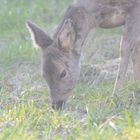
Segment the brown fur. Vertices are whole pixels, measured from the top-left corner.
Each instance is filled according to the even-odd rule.
[[[53,104],[57,108],[61,108],[63,104],[67,99],[76,83],[79,76],[80,68],[80,56],[82,47],[85,40],[87,36],[91,30],[98,27],[105,28],[111,28],[120,26],[124,24],[124,31],[122,36],[120,54],[121,57],[120,62],[118,73],[115,84],[114,88],[113,95],[119,92],[123,84],[130,56],[132,56],[133,65],[134,69],[134,77],[136,81],[140,81],[140,37],[140,4],[139,0],[76,0],[73,4],[69,6],[63,17],[61,22],[56,31],[53,39],[50,39],[47,34],[38,27],[30,22],[29,21],[28,25],[34,36],[35,42],[38,46],[42,48],[43,64],[43,74],[48,84]]]

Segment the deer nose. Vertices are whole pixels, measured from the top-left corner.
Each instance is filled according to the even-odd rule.
[[[52,108],[56,110],[60,110],[64,109],[65,103],[65,101],[59,100],[61,101],[53,102],[52,104]]]

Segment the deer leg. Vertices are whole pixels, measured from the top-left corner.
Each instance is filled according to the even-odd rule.
[[[128,65],[130,56],[131,54],[132,49],[130,44],[127,38],[128,37],[124,35],[121,40],[120,47],[120,62],[118,72],[115,83],[113,92],[113,96],[115,96],[122,88],[122,87],[125,77]]]
[[[139,101],[140,97],[140,45],[139,44],[140,42],[136,42],[136,44],[131,57],[132,58],[133,68],[133,73],[134,79],[136,83],[137,86],[136,87],[134,91],[133,96],[134,97],[132,101],[133,101],[134,108],[136,109],[138,103],[139,105],[140,103]]]
[[[134,80],[139,83],[140,83],[140,46],[138,45],[137,45],[134,50],[132,54],[133,70]]]

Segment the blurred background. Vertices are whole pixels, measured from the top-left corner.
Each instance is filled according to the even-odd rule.
[[[118,67],[119,59],[119,44],[122,31],[122,27],[111,29],[96,29],[90,34],[84,46],[81,59],[82,65],[81,74],[79,82],[74,90],[74,95],[69,99],[67,107],[68,112],[64,115],[56,114],[52,111],[49,105],[50,101],[45,81],[40,75],[41,71],[40,50],[36,50],[32,45],[29,33],[25,25],[28,20],[31,20],[52,36],[69,4],[73,1],[69,0],[0,0],[0,116],[0,138],[4,140],[17,139],[50,139],[54,137],[61,139],[61,136],[73,138],[77,135],[74,132],[75,130],[80,137],[82,129],[90,130],[90,127],[95,127],[99,124],[104,122],[107,117],[117,114],[118,110],[115,110],[113,103],[109,102],[110,107],[108,104],[107,99],[111,94]],[[131,106],[125,106],[129,98],[121,98],[124,99],[122,108],[118,108],[123,112],[125,107],[126,108]],[[131,73],[131,64],[126,75],[129,82],[132,78]],[[89,113],[89,115],[85,122],[85,112],[90,112],[90,111],[94,113]],[[58,127],[61,122],[64,127],[62,130]],[[113,130],[112,138],[117,131],[118,130]],[[122,91],[127,93],[127,90]],[[116,117],[116,120],[121,119]],[[107,136],[109,134],[102,134]],[[130,89],[134,89],[131,86]],[[48,114],[44,113],[48,111]],[[98,132],[96,132],[96,133],[98,137]]]

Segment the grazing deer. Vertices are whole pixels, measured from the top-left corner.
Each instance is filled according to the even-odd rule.
[[[66,101],[75,85],[78,79],[80,71],[80,60],[81,50],[84,42],[87,36],[91,30],[98,27],[105,28],[111,28],[120,26],[124,24],[124,29],[120,45],[120,63],[118,73],[115,84],[114,88],[113,95],[119,92],[122,87],[128,65],[129,59],[131,56],[133,64],[134,77],[136,81],[140,81],[140,0],[77,0],[69,6],[65,13],[63,18],[54,35],[52,40],[44,31],[34,24],[30,22],[27,23],[28,27],[32,35],[33,43],[41,48],[42,52],[43,62],[43,75],[47,82],[49,88],[52,101],[53,107],[57,109],[61,109],[63,105]]]

